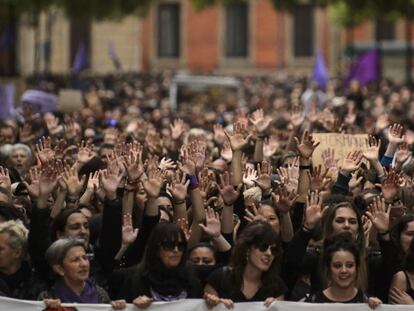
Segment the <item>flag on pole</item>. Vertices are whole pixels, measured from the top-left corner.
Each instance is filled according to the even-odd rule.
[[[112,41],[108,42],[108,54],[113,64],[115,69],[121,71],[122,69],[122,65],[119,57],[115,49],[114,45]]]
[[[321,51],[319,51],[316,57],[316,59],[312,76],[312,81],[314,81],[318,83],[318,84],[321,88],[325,88],[327,83],[329,79],[329,76],[327,68]]]
[[[359,81],[362,86],[367,85],[369,82],[374,81],[379,79],[379,54],[377,49],[373,49],[368,51],[363,54],[352,64],[351,64],[348,76],[346,80],[346,84],[348,87],[350,80],[355,80]]]
[[[77,74],[81,72],[83,70],[87,68],[88,68],[88,58],[86,49],[84,44],[82,43],[81,43],[78,48],[76,53],[72,68],[72,72],[73,74]]]
[[[0,119],[4,120],[7,119],[11,118],[15,116],[15,108],[14,103],[15,89],[15,85],[11,83],[7,84],[0,85]]]

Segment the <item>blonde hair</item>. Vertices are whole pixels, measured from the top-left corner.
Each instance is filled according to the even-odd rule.
[[[21,221],[17,220],[11,220],[0,224],[0,234],[8,234],[9,236],[8,243],[11,248],[15,250],[20,250],[22,254],[22,257],[24,257],[26,253],[28,236],[29,231],[28,230]]]
[[[261,188],[256,186],[248,189],[243,192],[243,195],[245,199],[249,198],[253,199],[256,203],[259,203],[262,199],[262,192]]]

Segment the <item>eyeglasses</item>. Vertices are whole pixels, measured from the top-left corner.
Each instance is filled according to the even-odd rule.
[[[174,241],[164,241],[160,243],[160,245],[164,250],[169,251],[174,251],[176,247],[178,251],[184,251],[185,247],[186,247],[186,243],[181,241],[180,242]]]
[[[270,247],[271,252],[274,257],[277,253],[277,246],[273,245],[265,244],[261,244],[256,246],[257,249],[262,252],[266,252],[269,248]]]

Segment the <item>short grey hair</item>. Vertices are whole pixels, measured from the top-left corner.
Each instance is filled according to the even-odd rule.
[[[20,149],[25,151],[30,159],[32,156],[32,152],[30,148],[25,144],[21,143],[17,143],[12,146],[10,153],[10,155],[15,151]]]
[[[55,241],[47,250],[45,254],[46,260],[51,268],[55,265],[62,265],[63,262],[69,250],[74,247],[80,246],[85,249],[84,241],[79,239],[67,238],[62,238]]]
[[[28,236],[28,229],[24,226],[22,222],[18,220],[9,220],[11,221],[4,222],[0,224],[0,234],[9,234],[8,244],[12,249],[16,250],[20,250],[22,253],[22,258],[25,256],[27,248]]]

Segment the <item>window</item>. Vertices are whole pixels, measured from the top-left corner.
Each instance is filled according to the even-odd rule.
[[[296,7],[293,13],[294,33],[294,57],[309,57],[314,55],[314,18],[313,7],[309,5],[304,5]]]
[[[225,49],[226,57],[247,57],[248,55],[248,4],[244,3],[235,3],[226,6],[226,22],[225,45]]]
[[[160,4],[158,8],[158,56],[161,57],[175,58],[180,56],[180,5],[177,3],[167,3],[165,4]]]
[[[72,19],[70,25],[70,66],[73,66],[76,58],[78,57],[77,62],[81,62],[83,64],[79,64],[80,68],[85,69],[91,65],[90,59],[91,43],[91,20],[87,19]]]
[[[11,76],[17,74],[16,60],[17,60],[16,44],[17,38],[17,17],[15,7],[12,2],[8,3],[8,2],[1,3],[0,0],[0,76]]]
[[[390,40],[395,40],[395,22],[391,21],[376,21],[376,29],[375,33],[377,40],[387,40],[392,41]]]

